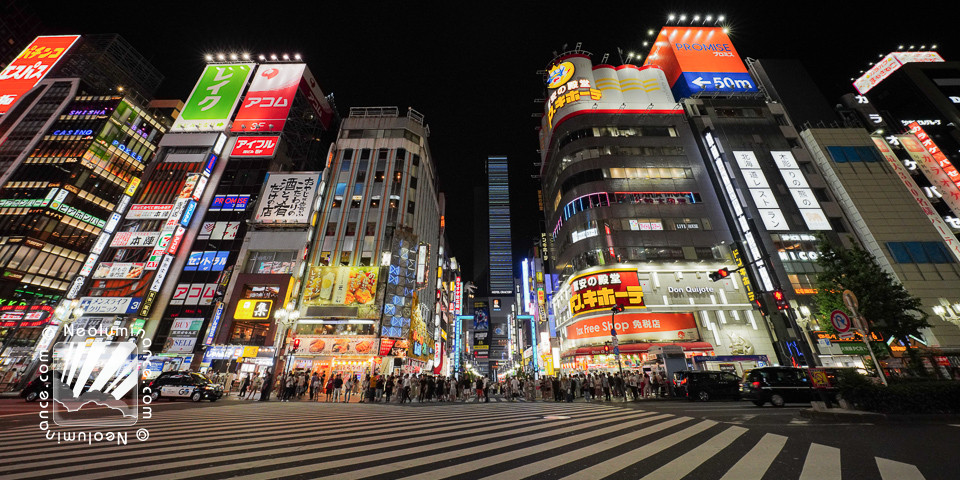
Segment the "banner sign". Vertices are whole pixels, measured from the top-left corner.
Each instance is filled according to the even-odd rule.
[[[114,237],[109,247],[118,248],[128,248],[147,247],[151,248],[157,245],[161,232],[118,232]]]
[[[613,269],[581,275],[573,279],[570,284],[570,311],[574,316],[595,311],[609,310],[616,305],[621,305],[627,309],[646,308],[643,299],[643,292],[639,282],[637,271],[630,269]]]
[[[136,205],[131,205],[126,217],[128,219],[167,219],[173,209],[174,205],[134,204]]]
[[[64,55],[76,42],[81,37],[78,35],[67,35],[63,36],[39,36],[17,56],[0,74],[0,115],[5,114],[21,96],[30,90],[48,74]]]
[[[99,264],[93,274],[93,279],[137,279],[141,278],[144,272],[145,263],[120,263],[104,262]]]
[[[230,155],[232,157],[273,157],[280,138],[278,135],[257,136],[241,136],[236,137],[238,138]]]
[[[264,189],[259,201],[254,219],[255,222],[272,224],[303,225],[310,223],[313,201],[320,178],[320,171],[309,173],[268,173]]]
[[[234,120],[231,132],[275,132],[282,131],[304,70],[305,64],[268,64],[260,65],[241,106]]]
[[[196,132],[221,131],[225,129],[240,98],[240,94],[252,71],[253,64],[230,64],[208,65],[190,95],[179,116],[169,132]]]

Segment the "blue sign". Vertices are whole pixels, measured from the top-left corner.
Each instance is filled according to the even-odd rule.
[[[204,252],[191,252],[184,268],[185,271],[196,271],[201,262]]]
[[[218,158],[216,154],[211,154],[202,172],[204,176],[210,176],[217,162]]]
[[[227,263],[228,257],[230,253],[229,251],[217,251],[214,260],[214,262],[211,268],[212,271],[223,271]]]
[[[211,211],[220,211],[224,205],[225,195],[216,195],[213,200],[208,210]]]
[[[186,228],[189,224],[193,214],[194,214],[197,206],[197,202],[191,199],[186,206],[183,214],[179,223]]]
[[[236,204],[235,202],[234,210],[238,211],[242,211],[246,209],[249,202],[250,196],[248,195],[238,195],[236,199]]]
[[[218,252],[214,251],[204,251],[199,264],[196,270],[203,271],[210,271],[214,263],[216,256]]]
[[[698,92],[711,93],[754,92],[758,91],[757,87],[750,74],[745,72],[735,73],[693,72],[683,72],[674,84],[672,90],[676,98],[689,97]]]
[[[208,331],[204,341],[204,345],[210,345],[213,343],[216,332],[224,310],[224,302],[217,302],[217,307],[211,319],[210,325],[208,327]]]

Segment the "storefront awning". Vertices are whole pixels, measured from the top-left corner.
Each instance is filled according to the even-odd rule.
[[[693,351],[714,350],[716,347],[707,342],[675,342],[671,343],[641,343],[619,344],[620,354],[639,353],[647,352],[650,348],[658,346],[669,346],[673,345],[680,346],[686,351]],[[562,358],[577,356],[605,354],[604,348],[601,344],[600,346],[590,346],[567,350],[561,354]]]

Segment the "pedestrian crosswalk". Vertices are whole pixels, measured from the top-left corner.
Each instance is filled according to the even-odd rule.
[[[155,410],[151,419],[142,419],[135,428],[147,428],[150,437],[141,443],[131,433],[128,444],[47,440],[36,425],[0,430],[0,441],[5,446],[0,465],[3,479],[76,478],[120,479],[219,478],[432,479],[455,478],[511,479],[538,478],[667,480],[685,478],[728,480],[774,478],[778,480],[803,479],[879,478],[885,480],[919,480],[925,478],[917,466],[885,458],[848,454],[838,448],[720,422],[652,411],[586,403],[511,403],[492,400],[490,404],[436,404],[436,408],[410,408],[398,405],[239,402],[231,405]]]

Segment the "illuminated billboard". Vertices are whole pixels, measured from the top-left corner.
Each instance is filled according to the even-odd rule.
[[[852,84],[861,95],[866,93],[905,64],[915,62],[942,62],[945,60],[936,52],[927,51],[923,52],[894,52],[887,55],[875,64]]]
[[[21,96],[30,90],[50,72],[56,64],[81,36],[78,35],[67,35],[63,36],[39,36],[17,56],[0,74],[0,115],[5,114]]]
[[[279,135],[249,136],[242,135],[237,137],[235,145],[230,155],[232,157],[273,157],[276,151],[276,148],[279,142]]]
[[[240,95],[250,76],[253,64],[233,64],[208,65],[190,95],[180,115],[169,132],[212,132],[224,130],[239,100]]]
[[[570,283],[570,311],[573,316],[598,311],[608,311],[617,304],[629,309],[645,308],[642,289],[640,285],[637,271],[632,269],[611,269],[575,276]]]
[[[275,173],[267,173],[265,186],[259,201],[253,221],[259,223],[286,225],[304,225],[309,224],[313,203],[320,177],[320,172],[300,173]]]
[[[611,323],[611,316],[594,317],[576,322],[566,327],[566,338],[570,340],[609,337],[611,333],[611,328],[615,327],[618,337],[633,337],[632,339],[657,341],[694,340],[699,338],[696,322],[693,313],[625,313],[616,316],[615,323]]]
[[[268,64],[260,65],[233,123],[231,131],[236,132],[277,132],[282,130],[288,115],[304,71],[305,64]]]
[[[361,318],[377,318],[378,310],[375,304],[379,267],[346,267],[314,266],[310,268],[303,295],[303,304],[307,306],[360,306],[357,316]]]
[[[645,61],[645,66],[655,65],[663,70],[676,98],[687,97],[698,92],[756,92],[757,87],[729,38],[720,27],[663,27]]]

